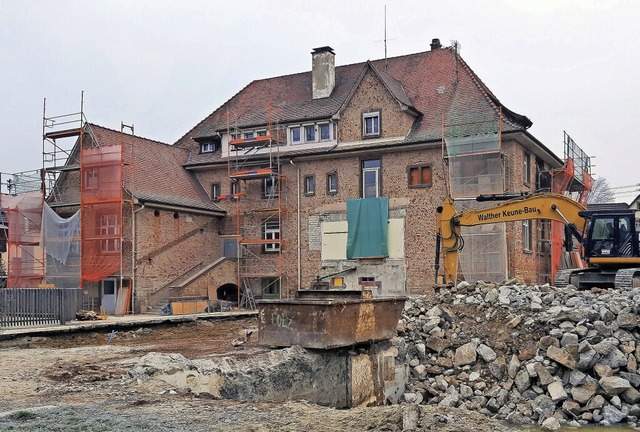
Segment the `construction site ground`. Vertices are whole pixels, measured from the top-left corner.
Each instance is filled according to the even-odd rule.
[[[2,393],[0,400],[0,430],[41,431],[132,431],[136,430],[183,431],[344,431],[365,430],[402,431],[407,405],[364,407],[342,410],[319,406],[305,401],[290,401],[283,403],[252,402],[215,399],[207,394],[195,394],[183,389],[178,389],[160,380],[136,380],[127,375],[140,357],[150,352],[179,353],[190,359],[223,356],[250,356],[268,349],[256,344],[255,337],[242,344],[246,330],[257,329],[257,318],[253,315],[219,314],[212,319],[205,316],[119,318],[110,318],[105,321],[53,327],[45,330],[34,328],[0,332],[0,386]],[[477,413],[438,407],[420,406],[421,430],[456,431],[506,431],[515,429],[490,420]]]

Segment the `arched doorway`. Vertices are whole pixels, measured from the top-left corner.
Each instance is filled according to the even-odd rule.
[[[221,286],[217,289],[217,299],[232,302],[236,302],[237,304],[238,298],[238,288],[236,284],[228,283]]]

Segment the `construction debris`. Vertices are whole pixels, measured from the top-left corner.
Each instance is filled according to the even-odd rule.
[[[413,298],[407,302],[398,330],[407,342],[411,377],[403,398],[406,403],[427,404],[477,411],[490,417],[521,425],[535,423],[553,431],[558,425],[577,426],[593,423],[609,425],[625,422],[632,426],[640,425],[640,377],[638,366],[640,359],[640,289],[579,291],[571,285],[561,290],[551,286],[503,285],[461,282],[456,288],[443,290],[431,296]]]
[[[89,321],[101,319],[99,315],[94,311],[85,310],[81,310],[77,312],[76,313],[76,320],[81,321]]]

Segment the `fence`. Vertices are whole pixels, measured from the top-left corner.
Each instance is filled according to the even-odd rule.
[[[75,318],[76,312],[82,308],[82,289],[46,288],[1,288],[0,293],[0,329],[11,327],[64,324]]]

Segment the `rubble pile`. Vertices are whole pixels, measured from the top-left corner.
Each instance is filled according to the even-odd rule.
[[[605,425],[627,423],[633,426],[640,424],[640,375],[637,370],[640,360],[640,321],[637,314],[640,307],[640,289],[579,291],[571,285],[562,289],[547,285],[531,286],[516,284],[503,285],[463,282],[452,289],[438,292],[429,297],[415,297],[408,300],[399,324],[399,333],[407,341],[411,376],[404,398],[404,402],[463,408],[517,424],[537,423],[547,430],[556,430],[563,425],[576,426],[594,423]]]

